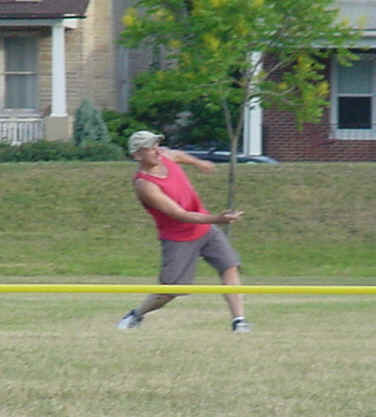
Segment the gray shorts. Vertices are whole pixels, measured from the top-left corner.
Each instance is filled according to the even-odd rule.
[[[162,266],[159,280],[161,284],[176,285],[188,285],[193,283],[196,268],[197,260],[201,257],[213,267],[221,275],[226,270],[231,267],[240,265],[239,256],[230,245],[226,236],[221,229],[213,225],[208,233],[199,239],[192,241],[179,242],[167,240],[162,240]]]

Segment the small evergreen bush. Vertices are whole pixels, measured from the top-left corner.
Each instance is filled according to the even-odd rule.
[[[105,122],[104,121],[101,114],[91,103],[88,99],[85,99],[75,113],[75,116],[73,128],[73,138],[76,145],[84,145],[90,142],[110,142],[111,139]]]

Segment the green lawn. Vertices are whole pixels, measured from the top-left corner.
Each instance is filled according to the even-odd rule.
[[[226,306],[221,295],[197,295],[179,298],[162,310],[147,317],[140,329],[124,332],[117,330],[116,323],[124,313],[141,301],[143,294],[0,294],[0,417],[357,417],[376,417],[376,332],[374,324],[376,305],[374,296],[247,295],[245,301],[247,317],[254,325],[252,334],[231,334]],[[0,283],[66,283],[153,284],[159,267],[159,248],[152,222],[135,200],[131,188],[131,180],[135,165],[129,162],[117,163],[72,163],[0,164]],[[307,164],[244,165],[238,166],[237,207],[245,211],[244,219],[232,228],[231,240],[243,259],[242,278],[244,284],[375,284],[376,195],[374,191],[374,164]],[[219,165],[216,174],[208,177],[188,170],[207,207],[214,211],[225,209],[227,165]],[[199,265],[197,284],[219,283],[206,265]]]
[[[77,295],[0,294],[0,416],[29,417],[177,417],[315,417],[319,416],[342,417],[376,417],[376,364],[374,357],[376,346],[376,333],[374,322],[376,303],[372,296],[296,296],[290,295],[246,296],[247,315],[254,324],[253,333],[235,335],[230,332],[228,314],[221,295],[197,295],[178,299],[164,309],[147,317],[141,328],[121,332],[114,325],[125,311],[139,302],[142,295]]]
[[[0,164],[0,276],[155,276],[159,267],[159,246],[152,221],[135,200],[131,187],[131,179],[136,166],[131,162],[110,163],[62,163]],[[232,227],[232,242],[241,255],[244,276],[253,278],[294,277],[341,277],[345,279],[371,279],[376,276],[375,254],[376,223],[373,218],[376,211],[375,168],[373,163],[345,164],[306,164],[242,165],[238,166],[237,199],[236,206],[245,211],[244,219]],[[226,198],[227,165],[218,165],[217,173],[209,176],[188,170],[206,205],[212,211],[224,210]],[[205,266],[200,266],[199,275],[208,276],[213,273]]]

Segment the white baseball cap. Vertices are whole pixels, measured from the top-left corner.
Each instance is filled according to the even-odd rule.
[[[164,135],[159,134],[159,135],[153,133],[149,131],[138,131],[133,133],[129,139],[128,146],[130,155],[136,152],[142,148],[150,148],[160,141],[164,139]]]

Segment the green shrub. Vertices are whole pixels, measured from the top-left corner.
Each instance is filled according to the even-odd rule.
[[[41,141],[31,143],[25,143],[18,147],[18,157],[20,161],[46,161],[69,160],[74,159],[76,150],[74,145],[72,142],[54,141],[56,142]]]
[[[158,96],[158,99],[150,99],[150,79],[153,78],[153,70],[141,73],[135,80],[135,87],[132,95],[130,99],[130,107],[134,118],[143,122],[152,127],[151,130],[163,133],[166,137],[166,143],[170,146],[180,147],[186,144],[195,144],[201,147],[210,147],[214,146],[224,148],[228,148],[229,144],[229,140],[223,108],[213,102],[209,96],[203,91],[201,97],[190,99],[185,95],[181,96],[180,100],[176,98],[172,101],[168,93],[163,97]],[[232,117],[236,120],[239,116],[239,104],[235,93],[234,96],[229,98],[228,108]]]
[[[0,143],[0,162],[16,162],[17,160],[17,151],[16,147],[5,143]]]
[[[88,142],[86,145],[78,147],[78,155],[80,160],[91,161],[118,161],[124,159],[124,152],[122,148],[116,144],[108,143],[92,142]]]
[[[132,114],[126,113],[121,113],[111,110],[105,110],[101,113],[106,124],[111,138],[111,142],[118,145],[122,147],[126,155],[128,155],[128,140],[131,135],[136,131],[141,130],[151,130],[149,126],[145,123],[134,118]]]
[[[84,145],[93,141],[110,142],[110,137],[109,132],[100,112],[93,106],[89,100],[85,99],[75,113],[75,116],[73,128],[73,138],[76,145]]]
[[[0,144],[0,162],[25,162],[48,161],[70,161],[74,160],[91,161],[116,161],[124,159],[124,153],[121,147],[111,143],[89,142],[81,146],[76,146],[73,142],[55,141],[45,141],[41,141],[14,146],[6,144]]]
[[[168,101],[156,104],[146,102],[142,95],[142,83],[139,82],[130,101],[131,111],[127,113],[120,113],[110,110],[103,111],[102,115],[110,134],[112,142],[122,146],[127,153],[128,138],[137,130],[148,130],[164,134],[166,138],[165,145],[173,147],[181,147],[187,144],[197,145],[201,147],[215,147],[227,150],[229,142],[223,110],[203,97],[190,103],[172,101]],[[232,116],[237,118],[237,105],[230,103]]]

